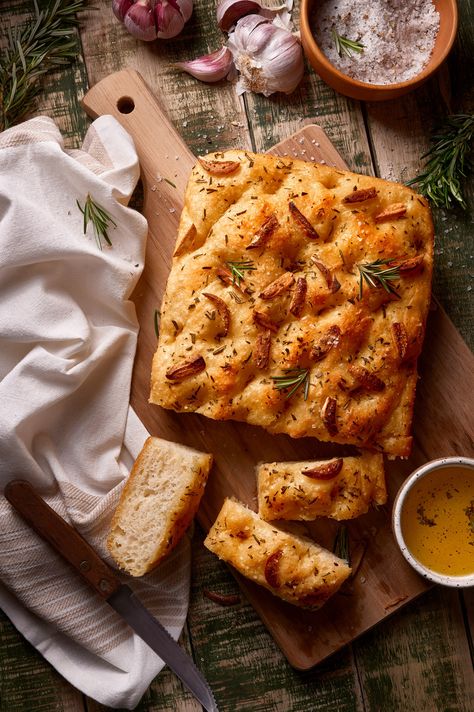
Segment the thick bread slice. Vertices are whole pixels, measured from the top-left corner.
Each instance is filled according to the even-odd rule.
[[[366,452],[356,457],[335,458],[328,461],[279,462],[261,464],[257,469],[259,515],[266,520],[311,520],[324,516],[339,520],[353,519],[367,512],[371,502],[380,505],[385,504],[387,497],[382,454]]]
[[[205,546],[220,558],[233,566],[243,575],[266,588],[281,599],[301,607],[315,609],[324,604],[338,589],[351,573],[351,569],[346,562],[309,539],[285,532],[264,521],[254,512],[235,500],[226,499],[216,520],[204,542]]]
[[[200,452],[184,446],[155,437],[148,437],[135,463],[121,494],[120,500],[111,523],[107,546],[113,558],[120,567],[132,576],[141,576],[157,566],[166,555],[176,546],[194,517],[202,497],[212,463],[212,455]]]

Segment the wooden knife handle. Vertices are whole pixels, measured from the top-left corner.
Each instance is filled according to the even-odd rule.
[[[109,567],[80,535],[76,530],[72,527],[49,506],[35,490],[29,482],[22,480],[12,480],[6,486],[4,492],[5,497],[15,509],[29,525],[75,568],[78,573],[92,586],[100,596],[106,599],[121,586],[121,582]]]

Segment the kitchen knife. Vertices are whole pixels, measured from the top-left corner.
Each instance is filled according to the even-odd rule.
[[[211,689],[189,655],[183,651],[166,630],[137,599],[131,589],[120,581],[114,572],[85,540],[42,499],[29,482],[22,480],[13,480],[6,485],[4,493],[6,498],[27,523],[44,539],[57,550],[96,591],[154,651],[174,672],[202,705],[207,712],[219,712]]]

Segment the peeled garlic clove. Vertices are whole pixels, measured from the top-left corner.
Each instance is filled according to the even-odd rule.
[[[232,54],[228,48],[224,46],[214,52],[186,62],[181,62],[176,65],[194,77],[204,82],[216,82],[226,77],[233,68],[233,61]]]
[[[112,5],[112,9],[115,16],[119,21],[123,22],[126,14],[134,2],[131,0],[113,0]]]
[[[149,0],[137,0],[137,2],[131,6],[125,14],[124,19],[124,24],[127,30],[137,39],[148,41],[152,41],[156,39],[157,35],[153,11]]]
[[[154,11],[158,38],[167,39],[174,37],[179,34],[184,27],[185,21],[178,4],[176,0],[160,0],[155,6]]]
[[[258,13],[261,9],[260,3],[255,0],[220,0],[216,8],[217,20],[219,27],[224,31],[228,32],[230,29],[238,20],[246,15],[253,13]]]

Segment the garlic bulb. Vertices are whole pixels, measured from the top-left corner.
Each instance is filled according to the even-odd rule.
[[[231,52],[227,47],[223,46],[222,48],[210,54],[199,57],[194,60],[177,63],[177,66],[201,81],[206,82],[216,82],[232,75],[233,69],[233,58]]]
[[[152,41],[158,38],[171,38],[180,33],[192,13],[193,5],[192,0],[113,0],[112,7],[115,16],[122,21],[127,29],[135,38],[146,41]]]
[[[247,15],[238,21],[233,32],[229,34],[228,46],[233,56],[235,65],[240,73],[237,88],[239,94],[249,91],[253,91],[268,96],[279,91],[289,94],[297,87],[304,74],[304,65],[302,49],[298,39],[287,30],[275,25],[268,19],[259,15]]]

